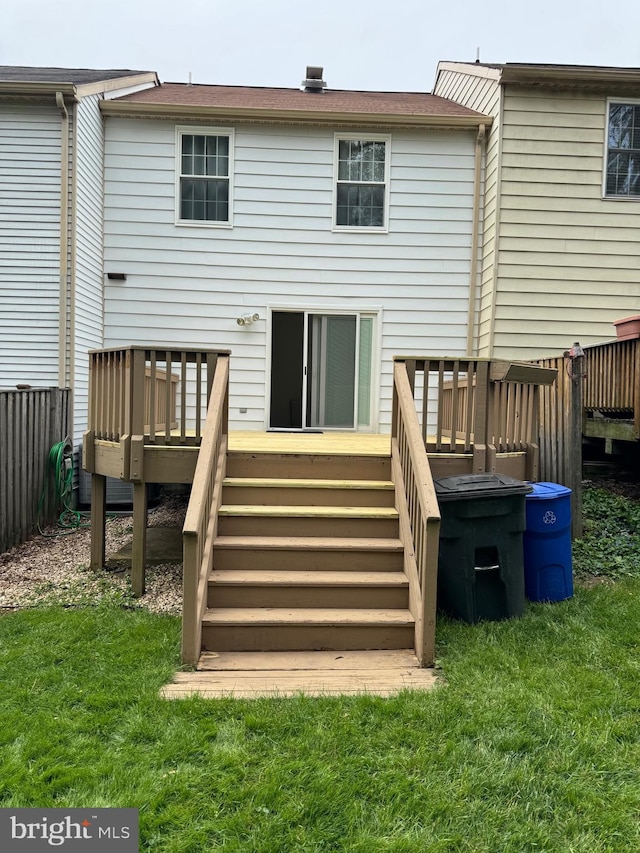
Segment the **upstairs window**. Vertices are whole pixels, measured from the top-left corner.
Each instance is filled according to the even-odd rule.
[[[178,129],[178,140],[179,163],[178,170],[178,222],[231,225],[231,217],[232,131],[210,131],[203,132],[186,129]]]
[[[605,195],[609,197],[640,198],[640,103],[635,104],[610,102],[609,107],[607,145],[607,160],[605,182]]]
[[[335,224],[337,229],[386,229],[387,225],[389,155],[390,137],[373,136],[366,138],[336,138],[337,153],[336,208]]]

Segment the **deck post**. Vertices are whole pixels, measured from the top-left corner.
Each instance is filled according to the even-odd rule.
[[[100,571],[104,568],[105,558],[106,516],[106,477],[92,472],[91,479],[91,535],[90,568],[94,571]]]
[[[583,533],[582,508],[582,447],[583,425],[583,385],[585,378],[585,358],[584,353],[578,343],[574,343],[573,347],[570,351],[571,367],[570,398],[570,459],[569,474],[571,482],[572,538],[581,538]]]
[[[495,468],[495,455],[491,455],[491,448],[487,448],[488,438],[489,398],[489,366],[487,362],[478,362],[476,368],[476,386],[475,390],[476,398],[475,412],[473,430],[474,434],[473,453],[473,473],[482,473]],[[489,450],[489,459],[487,458]]]
[[[640,439],[640,347],[638,339],[629,342],[633,345],[633,402],[634,424],[634,435],[636,439]]]
[[[131,570],[131,583],[134,596],[139,597],[143,595],[145,591],[146,538],[147,524],[147,488],[145,482],[134,482],[133,487],[133,536]]]

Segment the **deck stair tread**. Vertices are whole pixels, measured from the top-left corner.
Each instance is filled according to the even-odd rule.
[[[254,488],[258,487],[271,488],[279,488],[283,487],[290,488],[311,489],[378,490],[385,491],[394,489],[394,482],[383,480],[366,480],[348,479],[344,480],[311,478],[285,478],[247,477],[226,477],[223,482],[223,486]]]
[[[197,665],[198,671],[270,671],[349,670],[365,667],[369,669],[380,668],[406,668],[419,666],[414,649],[394,649],[388,650],[283,651],[267,652],[241,651],[237,652],[219,652],[203,651]]]
[[[395,649],[391,650],[378,650],[242,652],[202,652],[196,671],[176,673],[172,683],[165,686],[161,694],[164,698],[173,699],[196,695],[206,698],[219,698],[229,696],[237,698],[284,697],[303,694],[311,696],[333,696],[366,694],[384,696],[394,695],[403,690],[429,690],[438,685],[438,679],[433,669],[421,668],[412,649]]]
[[[204,614],[203,625],[279,625],[336,626],[340,625],[361,626],[391,625],[412,626],[414,621],[409,611],[404,609],[373,608],[369,609],[351,608],[269,608],[208,608]]]
[[[365,518],[398,519],[398,513],[394,507],[342,506],[269,505],[230,505],[221,505],[219,512],[219,516],[314,518]]]
[[[311,549],[321,551],[355,551],[368,550],[396,552],[403,552],[403,546],[400,539],[392,538],[320,537],[270,536],[229,536],[217,536],[214,542],[214,548],[218,549],[279,550],[307,550]]]
[[[252,569],[242,570],[230,570],[212,571],[208,580],[211,585],[249,585],[254,586],[285,585],[308,586],[334,586],[339,587],[350,586],[369,587],[408,586],[408,578],[400,571],[382,572],[318,571],[285,571]]]
[[[232,431],[229,435],[229,453],[276,454],[319,455],[354,455],[369,456],[390,455],[390,436],[381,434],[343,433],[308,433],[274,432],[262,433],[255,431]]]

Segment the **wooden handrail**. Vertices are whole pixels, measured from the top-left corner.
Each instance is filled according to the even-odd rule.
[[[394,389],[391,451],[392,455],[392,477],[395,484],[396,503],[400,521],[400,535],[404,545],[404,566],[409,582],[410,609],[415,622],[415,651],[421,665],[428,666],[433,664],[435,653],[435,636],[438,556],[440,515],[427,454],[415,406],[413,391],[406,364],[399,361],[394,364]]]
[[[184,663],[195,664],[200,656],[202,633],[202,620],[207,604],[207,584],[213,561],[213,542],[217,534],[218,511],[222,498],[222,482],[225,476],[228,433],[229,355],[219,355],[216,364],[204,429],[183,530],[183,610],[182,659]]]

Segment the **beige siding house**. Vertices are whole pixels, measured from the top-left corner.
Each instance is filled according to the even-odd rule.
[[[485,221],[477,338],[478,352],[483,355],[529,357],[562,351],[575,340],[587,345],[615,337],[613,320],[640,313],[640,69],[626,69],[514,64],[494,65],[441,62],[438,67],[434,93],[495,117],[486,142]]]

